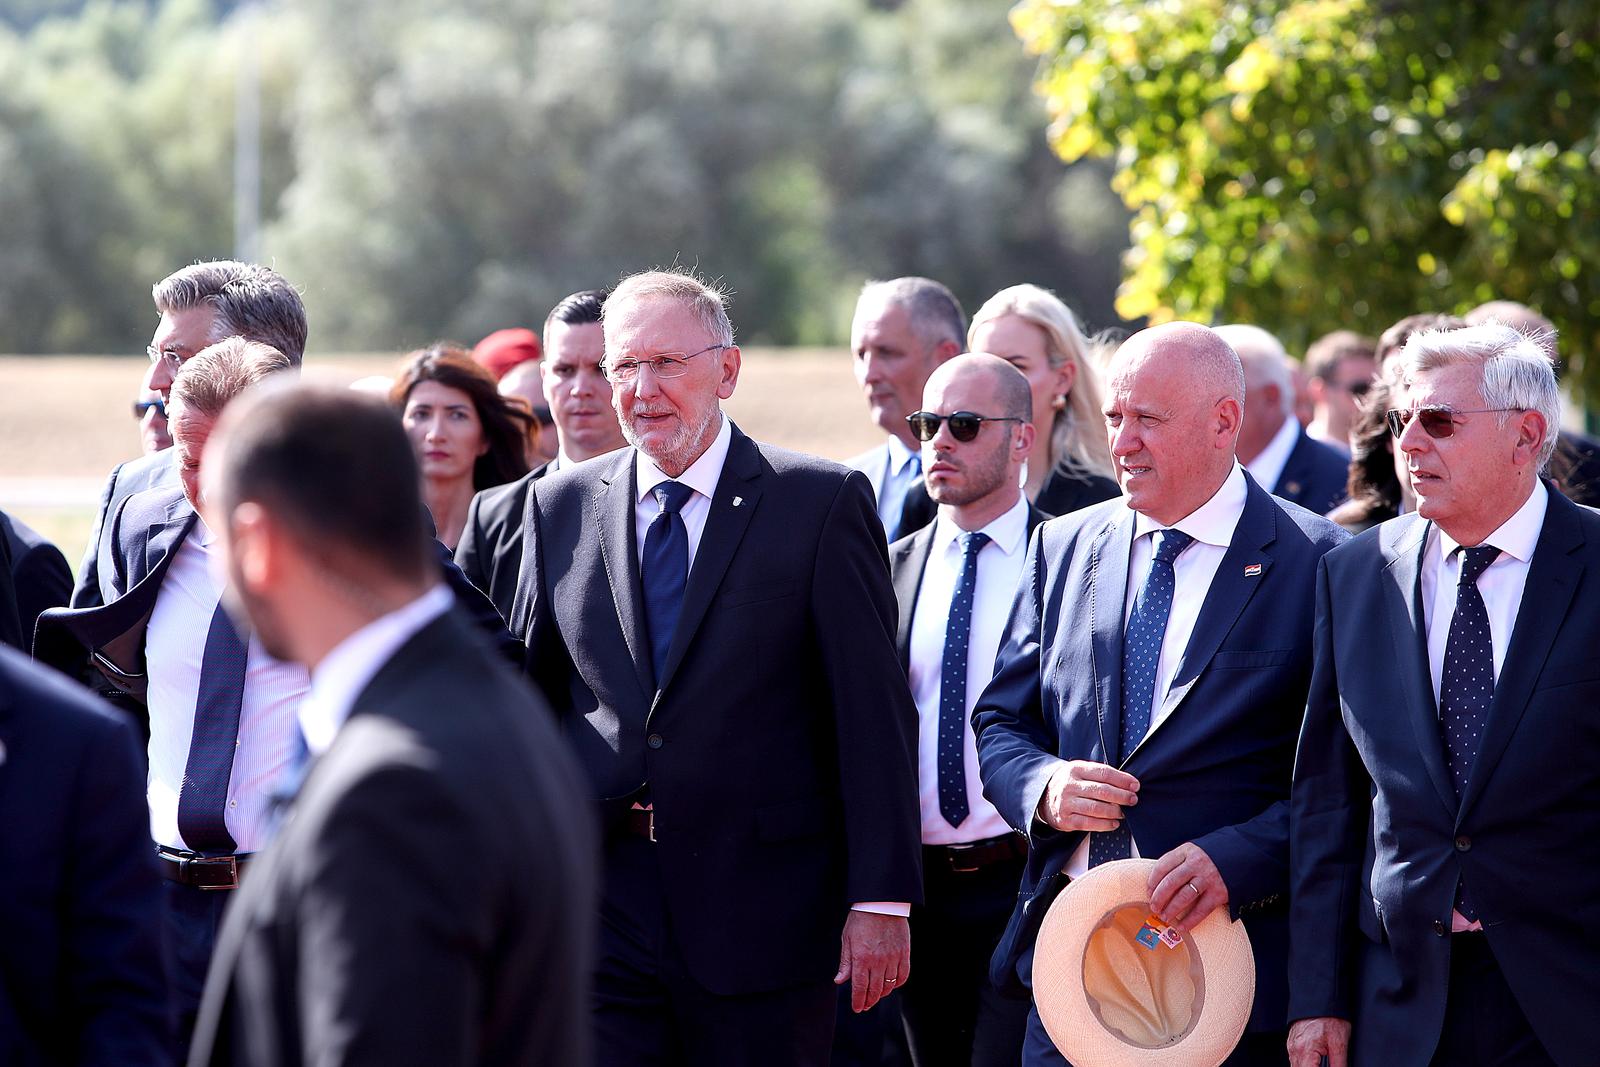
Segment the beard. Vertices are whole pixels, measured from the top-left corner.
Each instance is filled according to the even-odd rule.
[[[972,456],[965,464],[949,456],[937,456],[938,461],[951,464],[966,477],[959,484],[927,483],[928,493],[936,504],[960,507],[981,499],[999,488],[1007,478],[1009,441],[1008,436],[987,455]]]
[[[672,475],[681,474],[703,451],[709,437],[718,428],[721,415],[720,407],[712,404],[695,424],[688,423],[680,417],[677,430],[663,443],[646,442],[638,432],[631,411],[618,419],[626,441],[650,458],[663,471]]]

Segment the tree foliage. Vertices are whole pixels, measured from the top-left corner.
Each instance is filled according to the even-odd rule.
[[[1600,49],[1600,8],[1590,0],[1507,0],[1492,4],[1418,4],[1395,0],[1069,0],[1025,0],[1013,13],[1013,27],[1040,63],[1037,85],[1052,113],[1051,142],[1066,161],[1097,156],[1115,161],[1114,186],[1134,215],[1117,308],[1126,317],[1221,319],[1260,322],[1296,346],[1339,326],[1377,332],[1406,314],[1424,310],[1462,311],[1491,298],[1517,299],[1540,309],[1563,330],[1562,351],[1580,388],[1592,396],[1600,389]]]

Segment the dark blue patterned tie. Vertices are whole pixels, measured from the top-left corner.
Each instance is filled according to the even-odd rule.
[[[220,604],[215,610],[203,654],[193,728],[178,808],[178,830],[188,847],[197,852],[232,853],[236,846],[225,825],[228,787],[236,749],[246,674],[248,647]]]
[[[695,491],[690,486],[673,481],[664,481],[652,490],[660,509],[647,528],[643,552],[641,577],[654,676],[657,686],[661,684],[668,651],[681,609],[688,569],[688,534],[679,511]]]
[[[1120,765],[1144,737],[1151,722],[1160,655],[1175,590],[1174,560],[1194,539],[1176,528],[1156,531],[1154,555],[1149,570],[1135,600],[1124,637],[1122,671],[1122,703],[1117,752],[1111,762]],[[1131,835],[1125,819],[1116,830],[1092,834],[1089,859],[1090,868],[1111,860],[1131,858],[1132,850]]]
[[[1461,549],[1456,607],[1450,622],[1440,684],[1439,711],[1447,764],[1458,799],[1464,792],[1480,743],[1495,684],[1492,647],[1487,610],[1476,581],[1500,553],[1499,548],[1483,545]],[[1464,884],[1458,885],[1456,909],[1469,920],[1477,920],[1475,909],[1469,902]]]
[[[959,826],[970,813],[964,764],[968,654],[979,551],[992,539],[986,533],[974,532],[963,535],[964,556],[948,616],[941,670],[937,752],[937,781],[940,813],[951,826]]]

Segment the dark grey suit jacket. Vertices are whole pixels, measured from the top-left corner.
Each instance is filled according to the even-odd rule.
[[[584,785],[544,703],[454,611],[425,626],[373,677],[329,750],[311,768],[277,837],[249,871],[224,920],[204,993],[189,1063],[272,1067],[307,1064],[392,1066],[396,1064],[581,1065],[589,1061],[588,977],[592,962],[597,843]]]
[[[115,555],[117,546],[108,531],[125,501],[134,494],[151,488],[179,486],[175,449],[171,448],[121,464],[113,469],[102,492],[95,520],[69,604],[76,608],[94,607],[105,603],[113,596],[101,571],[103,561]]]
[[[503,619],[510,623],[521,563],[524,515],[530,484],[552,472],[548,461],[513,482],[486,489],[474,495],[469,507],[463,531],[455,552],[455,561],[468,581],[491,600]]]

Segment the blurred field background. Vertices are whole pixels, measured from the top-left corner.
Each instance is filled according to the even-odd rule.
[[[130,407],[146,365],[142,358],[65,356],[45,357],[0,356],[0,508],[17,516],[58,544],[76,569],[85,545],[104,478],[116,464],[139,456],[139,429]],[[746,348],[738,390],[725,406],[740,427],[758,439],[838,460],[879,443],[843,348],[753,348]],[[393,373],[401,357],[389,353],[310,356],[304,372],[309,379],[344,385],[363,376]]]

